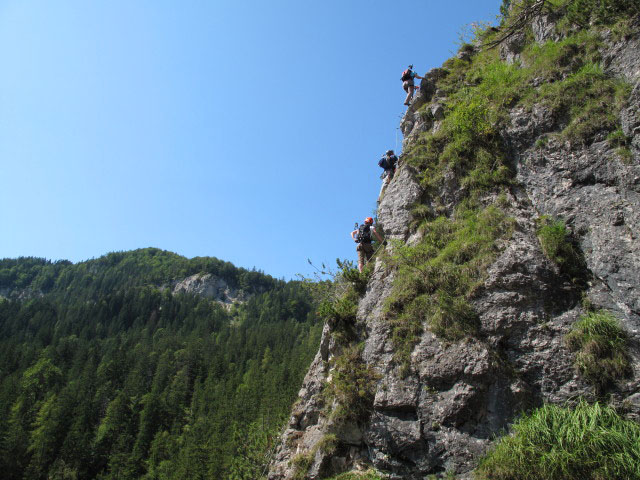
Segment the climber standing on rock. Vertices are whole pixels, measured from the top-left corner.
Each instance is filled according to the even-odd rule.
[[[379,242],[383,244],[383,240],[373,226],[373,217],[367,217],[362,225],[358,227],[356,223],[356,230],[351,232],[351,237],[358,245],[356,249],[358,253],[358,269],[361,273],[366,264],[374,254],[374,250],[372,244],[371,231],[375,235]]]
[[[413,65],[409,65],[407,70],[402,73],[401,79],[403,83],[403,88],[407,94],[404,104],[405,105],[409,106],[413,97],[415,89],[414,78],[422,79],[423,78],[413,71]]]
[[[387,150],[384,156],[379,160],[378,164],[384,171],[381,177],[384,179],[383,186],[388,185],[395,173],[398,162],[398,157],[395,155],[393,150]]]
[[[380,203],[383,193],[385,189],[388,185],[393,177],[395,173],[398,162],[398,157],[395,155],[393,150],[388,150],[383,157],[379,160],[378,164],[384,171],[381,176],[381,179],[383,179],[378,199],[378,203]]]

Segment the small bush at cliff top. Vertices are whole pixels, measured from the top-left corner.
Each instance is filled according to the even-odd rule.
[[[518,420],[512,427],[513,433],[499,440],[496,446],[481,462],[475,473],[476,480],[545,480],[588,479],[596,480],[613,479],[640,479],[640,424],[622,419],[612,408],[598,404],[590,405],[581,401],[574,409],[547,405]]]
[[[572,351],[577,352],[574,365],[578,371],[601,391],[610,384],[624,377],[630,373],[630,363],[627,351],[627,336],[616,318],[608,312],[600,311],[587,314],[574,324],[571,331],[566,337],[566,343]]]

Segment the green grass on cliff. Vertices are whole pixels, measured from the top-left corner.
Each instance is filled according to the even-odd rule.
[[[500,185],[508,185],[512,178],[506,149],[500,134],[511,122],[509,111],[517,106],[529,112],[536,106],[546,108],[553,123],[547,127],[573,143],[592,143],[596,134],[614,132],[619,126],[618,114],[630,93],[630,86],[624,81],[608,77],[602,70],[599,49],[602,45],[602,39],[596,31],[581,31],[557,42],[549,41],[540,45],[533,42],[526,46],[522,53],[522,62],[510,65],[500,60],[497,49],[481,51],[468,62],[455,58],[448,60],[443,66],[447,74],[437,85],[443,95],[446,115],[437,131],[422,133],[417,141],[406,150],[405,159],[417,169],[423,185],[435,193],[445,180],[453,174],[470,195],[483,193]],[[429,116],[426,105],[421,110],[422,115]]]
[[[459,208],[453,218],[441,217],[422,224],[423,237],[416,246],[397,245],[386,261],[397,268],[393,291],[387,302],[387,316],[392,326],[392,337],[396,359],[404,368],[408,367],[411,352],[418,341],[425,324],[437,335],[448,340],[457,340],[476,331],[478,327],[477,315],[470,303],[470,298],[484,280],[488,266],[493,262],[497,250],[496,240],[510,236],[513,224],[500,209],[493,205],[483,209]]]
[[[628,354],[628,338],[626,332],[621,328],[620,323],[613,315],[605,311],[588,313],[573,325],[571,332],[566,337],[567,346],[576,353],[575,362],[576,369],[600,391],[612,383],[625,377],[630,373],[630,362]]]
[[[345,347],[342,352],[331,361],[332,375],[331,381],[326,384],[323,393],[325,404],[333,409],[329,414],[334,424],[338,426],[348,422],[357,422],[365,419],[373,404],[377,381],[379,377],[370,365],[362,359],[363,344],[352,344]]]
[[[500,238],[507,238],[510,232],[510,222],[498,206],[496,198],[515,183],[514,166],[502,133],[511,126],[513,110],[524,116],[533,114],[534,110],[546,111],[548,135],[557,136],[573,145],[590,143],[596,140],[618,141],[619,113],[630,93],[629,84],[606,75],[600,65],[600,49],[605,43],[599,26],[588,30],[574,30],[561,40],[537,44],[529,27],[523,31],[525,42],[519,63],[508,64],[500,59],[498,49],[482,49],[467,60],[452,58],[443,64],[444,74],[436,85],[445,114],[437,129],[421,133],[406,150],[404,160],[414,168],[425,191],[425,202],[414,206],[413,229],[421,228],[425,234],[417,245],[397,247],[388,261],[398,269],[388,309],[397,358],[406,368],[412,351],[426,324],[436,335],[452,341],[473,333],[476,327],[476,315],[468,300],[486,276],[486,270],[496,256]],[[581,273],[580,255],[570,247],[565,230],[544,224],[539,233],[545,252],[573,278]],[[589,3],[557,0],[547,3],[549,7],[562,10],[566,15],[578,13],[574,5]],[[618,16],[596,17],[602,20],[626,23],[621,3],[610,0]],[[487,30],[478,34],[482,43],[495,40],[501,33]],[[453,210],[443,199],[443,193],[456,194],[458,206]],[[431,114],[426,104],[417,112],[428,120]],[[476,230],[489,217],[493,228]]]
[[[592,405],[582,402],[574,408],[562,408],[548,404],[523,417],[512,426],[513,433],[499,440],[494,448],[480,463],[474,474],[477,480],[555,480],[578,479],[590,480],[621,479],[640,479],[640,425],[622,418],[611,408],[597,403]]]
[[[583,276],[586,270],[585,260],[579,251],[573,244],[564,222],[559,219],[554,220],[547,216],[542,216],[537,222],[538,224],[537,235],[544,253],[548,258],[559,266],[561,272],[576,280]]]

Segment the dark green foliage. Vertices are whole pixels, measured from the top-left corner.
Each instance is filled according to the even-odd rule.
[[[538,221],[538,228],[537,233],[544,253],[548,258],[559,266],[561,271],[574,279],[578,279],[584,275],[586,268],[584,260],[581,254],[572,243],[564,222],[561,220],[553,220],[546,216],[542,216]]]
[[[319,297],[319,306],[317,312],[318,316],[327,322],[331,328],[333,336],[341,343],[346,344],[357,338],[356,325],[356,317],[359,298],[365,293],[367,283],[373,269],[372,261],[360,272],[355,268],[352,262],[337,260],[339,271],[335,273],[332,281],[318,282],[309,282],[305,284],[308,290]]]
[[[503,17],[507,17],[509,10],[511,2],[511,0],[502,0],[502,3],[500,7],[500,13]]]
[[[578,371],[601,391],[615,382],[627,376],[631,373],[630,361],[628,353],[628,338],[617,319],[611,314],[605,311],[587,313],[573,325],[571,332],[566,337],[566,342],[569,349],[576,353],[575,366]]]
[[[211,478],[249,480],[260,478],[303,376],[317,348],[320,332],[310,302],[298,282],[284,282],[213,259],[190,259],[153,249],[115,254],[75,265],[68,262],[51,263],[36,259],[2,260],[0,266],[5,289],[29,288],[47,293],[27,301],[0,300],[0,467],[6,480],[61,478],[160,479]],[[214,271],[253,297],[229,311],[217,303],[191,294],[174,295],[159,287],[183,276]],[[46,272],[54,279],[46,289],[38,286]]]
[[[610,24],[621,18],[629,17],[640,14],[640,5],[637,1],[631,0],[570,0],[564,2],[568,21],[579,25],[586,28],[590,23],[603,24]]]
[[[352,285],[355,291],[359,295],[364,295],[368,281],[373,270],[374,261],[372,256],[372,258],[364,267],[362,272],[359,271],[352,262],[337,260],[338,267],[340,267],[339,280]]]
[[[188,259],[174,253],[152,248],[146,248],[128,252],[114,252],[94,260],[73,264],[67,261],[50,262],[44,259],[34,258],[4,259],[0,260],[0,287],[23,289],[29,287],[36,291],[63,293],[67,289],[71,290],[74,296],[106,294],[114,290],[146,285],[159,286],[167,284],[171,281],[199,273],[210,273],[225,280],[231,287],[245,289],[248,293],[259,292],[276,286],[280,282],[260,272],[238,268],[229,263],[210,257],[198,257]]]
[[[629,147],[631,140],[631,138],[625,135],[621,128],[610,133],[607,138],[608,143],[612,147]]]
[[[475,473],[475,478],[479,480],[551,480],[584,479],[598,480],[611,479],[640,479],[640,426],[635,422],[624,420],[611,408],[598,404],[590,405],[581,401],[575,408],[563,408],[547,405],[525,416],[512,426],[513,434],[502,438],[493,450],[481,462]]]
[[[336,299],[323,302],[318,309],[318,315],[323,319],[328,322],[334,331],[339,332],[344,332],[352,329],[356,321],[357,305],[359,298],[354,288],[348,287],[344,289],[344,293]]]
[[[488,267],[494,259],[497,249],[496,240],[510,237],[512,228],[511,223],[500,209],[492,206],[481,210],[460,208],[453,218],[440,217],[421,226],[424,236],[416,246],[397,245],[388,259],[389,263],[397,268],[394,290],[387,303],[388,317],[392,326],[392,335],[396,358],[404,368],[408,366],[410,354],[418,340],[424,325],[428,325],[433,333],[448,340],[456,340],[474,333],[477,328],[477,317],[469,301],[475,290],[483,281]]]
[[[560,28],[565,31],[576,28],[587,28],[593,25],[610,25],[627,18],[640,14],[640,6],[636,0],[543,0],[542,8],[536,9],[540,14],[552,12],[561,17]],[[519,22],[521,12],[531,8],[536,3],[540,0],[503,0],[500,11],[502,17],[501,26],[508,27],[518,26],[522,28],[527,27],[529,22]],[[509,12],[511,6],[515,6],[513,13]]]

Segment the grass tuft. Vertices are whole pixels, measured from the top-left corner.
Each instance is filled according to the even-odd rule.
[[[378,376],[372,368],[363,361],[362,356],[363,344],[346,346],[341,355],[333,359],[333,365],[331,381],[327,383],[324,390],[325,404],[329,406],[336,405],[330,415],[336,425],[341,425],[350,421],[360,421],[368,414],[373,403]]]
[[[619,321],[607,311],[589,312],[574,324],[571,331],[565,338],[568,348],[576,353],[575,362],[575,368],[601,392],[616,381],[627,376],[630,372],[630,360],[627,352],[628,346],[628,340],[627,335],[621,327]]]
[[[314,450],[307,452],[298,454],[292,458],[291,463],[294,468],[293,480],[305,480],[306,476],[310,469],[313,464],[314,459],[316,451]]]
[[[477,480],[545,480],[588,479],[594,480],[617,479],[640,479],[640,425],[622,418],[611,408],[597,403],[590,405],[582,401],[574,408],[562,408],[552,405],[546,405],[521,418],[512,427],[513,433],[499,440],[494,449],[482,460],[474,473]]]
[[[569,233],[564,222],[558,219],[554,220],[547,216],[542,216],[538,221],[538,227],[537,234],[544,254],[552,261],[558,265],[562,273],[567,274],[575,281],[582,278],[585,274],[586,268],[585,262],[581,254],[574,246],[571,241]]]

